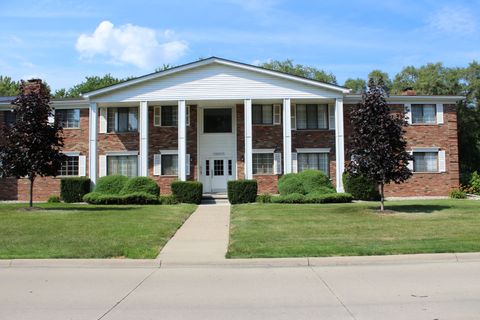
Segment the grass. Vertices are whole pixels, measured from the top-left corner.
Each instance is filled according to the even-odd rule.
[[[409,201],[386,202],[386,208],[394,212],[387,214],[378,214],[378,203],[369,202],[345,204],[295,205],[277,204],[255,204],[237,205],[232,207],[230,242],[227,256],[232,258],[277,257],[372,255],[454,252],[469,252],[480,251],[480,201],[462,200],[419,200]]]
[[[42,210],[28,211],[18,210],[26,204],[0,204],[0,259],[21,258],[110,258],[115,257],[138,258],[155,258],[161,249],[194,210],[196,205],[187,205],[103,206],[64,204],[41,204],[34,205]]]

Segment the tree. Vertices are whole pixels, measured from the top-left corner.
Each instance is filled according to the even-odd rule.
[[[160,67],[158,67],[155,69],[155,73],[156,72],[164,71],[170,69],[174,67],[174,65],[170,64],[166,63],[168,64],[164,64]]]
[[[292,59],[288,59],[283,61],[275,60],[258,65],[263,68],[282,72],[315,80],[319,81],[334,84],[338,84],[335,75],[333,73],[318,69],[314,67],[310,67],[299,64],[294,64]]]
[[[377,69],[375,69],[370,72],[367,79],[371,79],[375,85],[380,85],[378,84],[383,83],[383,86],[387,93],[392,89],[392,82],[388,74],[388,73],[382,71]]]
[[[131,79],[132,78],[121,79],[113,77],[111,74],[107,74],[102,77],[96,76],[87,76],[83,82],[79,84],[75,85],[67,91],[65,97],[77,97],[81,96],[81,94],[103,88],[109,86]]]
[[[12,80],[10,77],[6,76],[0,76],[0,96],[16,96],[19,92],[19,83]]]
[[[352,126],[352,130],[350,148],[353,160],[347,166],[348,172],[354,177],[363,176],[378,185],[381,197],[381,211],[384,211],[384,186],[390,182],[401,183],[407,180],[413,174],[407,166],[412,157],[406,150],[405,132],[404,128],[407,124],[403,113],[393,115],[386,101],[386,93],[381,78],[375,83],[375,79],[370,79],[368,92],[362,96],[362,102],[352,109],[350,114]]]
[[[48,118],[54,115],[49,104],[50,94],[46,86],[39,80],[30,80],[26,82],[21,82],[20,88],[21,92],[13,102],[17,120],[12,126],[5,126],[3,130],[4,140],[0,146],[0,161],[2,165],[0,169],[0,177],[27,177],[30,181],[30,208],[32,207],[34,182],[37,176],[56,176],[66,156],[59,151],[63,146],[63,140],[61,136],[62,129],[55,123],[49,123]]]
[[[350,78],[346,80],[344,84],[344,87],[351,89],[352,89],[352,93],[360,94],[364,94],[362,93],[366,92],[366,81],[360,78],[357,78],[355,79]]]

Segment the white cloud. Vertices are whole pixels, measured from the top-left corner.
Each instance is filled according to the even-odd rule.
[[[160,35],[164,40],[161,44],[158,40],[159,36],[155,30],[130,24],[123,25],[116,27],[109,21],[102,21],[91,35],[83,34],[78,37],[76,44],[76,49],[80,54],[81,57],[91,59],[98,55],[110,57],[112,62],[122,64],[128,63],[143,69],[152,68],[164,64],[173,62],[185,54],[189,47],[186,42],[174,39],[174,32],[171,30],[166,30]]]
[[[462,7],[450,7],[446,6],[435,12],[428,18],[428,22],[429,26],[441,32],[452,34],[461,35],[469,35],[475,32],[477,28],[475,18],[469,9]]]

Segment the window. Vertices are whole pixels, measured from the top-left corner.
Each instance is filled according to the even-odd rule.
[[[80,109],[60,109],[62,110],[57,109],[56,111],[55,109],[55,120],[58,124],[60,126],[64,128],[79,128],[80,126]]]
[[[432,104],[413,104],[411,105],[412,117],[412,123],[420,123],[431,124],[436,123],[436,105]]]
[[[224,160],[214,160],[214,176],[223,176],[224,174]]]
[[[117,156],[107,156],[107,175],[113,175],[117,174],[122,175],[129,177],[134,177],[138,175],[138,157],[135,155],[121,155]]]
[[[5,111],[3,112],[4,118],[4,124],[7,126],[12,126],[16,121],[16,112],[14,111]]]
[[[314,104],[296,104],[296,128],[301,130],[302,129],[328,129],[328,105],[324,104],[320,105]]]
[[[298,163],[298,171],[300,172],[311,169],[323,171],[328,177],[329,173],[328,153],[298,153],[297,159]]]
[[[61,169],[59,171],[58,175],[61,176],[78,176],[79,174],[79,156],[67,156],[66,161],[62,163]]]
[[[272,153],[253,153],[252,157],[253,159],[253,174],[273,174],[274,172],[274,154]]]
[[[413,171],[416,172],[437,172],[438,170],[438,152],[413,152],[414,161],[413,162]]]
[[[210,161],[208,160],[206,160],[206,170],[205,168],[206,172],[206,176],[209,176],[210,174]]]
[[[204,109],[203,114],[204,112],[204,133],[228,133],[232,132],[232,108],[212,108],[210,109]]]
[[[269,125],[273,124],[273,105],[253,105],[252,108],[252,123],[255,124],[264,124]]]
[[[107,132],[137,132],[138,128],[138,107],[122,107],[120,108],[108,108],[107,119]]]
[[[176,154],[162,154],[161,157],[161,175],[169,175],[173,176],[178,175],[178,155]]]
[[[233,174],[232,161],[230,158],[228,161],[228,175],[231,176]]]
[[[176,106],[162,106],[159,113],[161,121],[161,126],[174,127],[178,126],[178,107]]]

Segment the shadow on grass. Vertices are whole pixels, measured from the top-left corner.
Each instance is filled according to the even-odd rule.
[[[428,204],[424,205],[420,204],[410,205],[400,205],[390,206],[386,204],[384,209],[394,213],[420,213],[429,214],[438,211],[446,210],[451,208],[450,206],[440,205],[432,205]],[[375,210],[379,210],[379,206],[375,207],[371,206],[370,209]]]
[[[98,207],[93,207],[85,205],[81,205],[83,206],[79,206],[57,207],[40,207],[40,210],[51,211],[86,211],[90,212],[111,211],[126,211],[137,210],[140,208],[136,207],[114,206],[109,206],[109,205]]]

